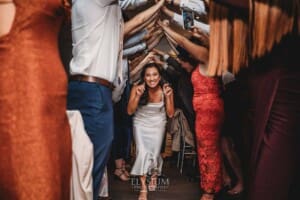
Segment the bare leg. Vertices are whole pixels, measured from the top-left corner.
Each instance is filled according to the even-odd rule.
[[[232,195],[241,193],[243,191],[244,187],[243,177],[241,169],[241,164],[237,154],[235,153],[233,142],[232,143],[231,139],[227,138],[223,137],[225,138],[222,138],[222,150],[228,161],[237,178],[237,182],[235,186],[227,192]]]
[[[223,186],[227,188],[231,188],[231,179],[227,172],[226,168],[224,164],[224,162],[222,162],[222,174],[223,182]]]
[[[138,199],[139,200],[147,200],[147,189],[146,180],[146,176],[144,175],[145,176],[140,176],[141,188],[140,193]]]

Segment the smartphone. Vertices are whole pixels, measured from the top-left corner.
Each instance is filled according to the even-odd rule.
[[[186,30],[190,30],[194,25],[194,13],[191,11],[182,9],[184,10],[182,10],[183,24],[183,28]]]

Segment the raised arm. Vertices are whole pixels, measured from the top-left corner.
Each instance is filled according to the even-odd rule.
[[[141,6],[145,5],[148,1],[146,0],[119,0],[119,4],[122,10],[133,10]]]
[[[163,85],[163,91],[165,98],[166,113],[169,118],[172,118],[174,115],[175,110],[174,105],[173,89],[172,89],[168,83],[167,83]]]
[[[124,28],[124,36],[125,36],[131,31],[142,24],[146,22],[152,16],[159,11],[159,9],[163,6],[164,2],[164,0],[160,0],[160,1],[156,3],[156,4],[142,12],[138,14],[127,22],[125,23]]]
[[[153,59],[155,53],[154,52],[150,52],[140,63],[139,62],[135,68],[134,66],[134,69],[130,71],[130,77],[131,77],[135,76],[139,71],[140,73],[140,71],[144,65],[145,65],[150,61]]]
[[[129,32],[125,35],[124,36],[125,38],[130,36],[141,30],[146,27],[150,27],[155,25],[159,15],[159,13],[155,13],[154,15],[150,17],[147,21],[140,25],[135,28]]]
[[[168,26],[167,26],[160,22],[159,24],[160,24],[163,29],[170,37],[176,41],[178,45],[182,47],[186,50],[196,59],[201,62],[205,64],[208,62],[208,49],[202,46],[196,44],[192,42],[188,39],[182,35],[179,34],[173,30]]]
[[[127,108],[127,112],[130,116],[131,115],[135,112],[137,108],[141,97],[145,90],[145,83],[144,83],[140,85],[134,85],[131,90],[130,96]]]
[[[155,47],[156,47],[162,38],[164,34],[162,33],[158,34],[155,38],[150,39],[152,40],[147,41],[148,51],[150,51]]]

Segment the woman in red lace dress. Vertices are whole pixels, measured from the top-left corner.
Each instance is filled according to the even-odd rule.
[[[220,134],[220,133],[224,118],[224,114],[223,101],[220,96],[221,82],[219,78],[211,77],[206,76],[208,57],[208,35],[205,34],[197,29],[193,29],[193,35],[192,39],[185,38],[184,36],[175,32],[165,23],[160,23],[167,36],[176,41],[178,45],[182,47],[195,59],[199,61],[199,67],[196,67],[192,74],[191,80],[194,88],[193,105],[196,116],[195,127],[200,174],[201,183],[200,184],[204,193],[201,197],[201,200],[210,200],[214,199],[216,193],[220,191],[222,186],[221,165]]]
[[[221,156],[219,143],[220,139],[220,132],[223,124],[224,116],[223,101],[220,96],[220,80],[217,78],[213,78],[202,75],[201,71],[201,64],[199,67],[194,70],[192,74],[191,80],[194,88],[193,105],[196,115],[196,122],[195,128],[196,132],[197,146],[199,165],[201,177],[201,186],[204,191],[212,194],[216,192],[220,191],[222,183],[221,172]]]

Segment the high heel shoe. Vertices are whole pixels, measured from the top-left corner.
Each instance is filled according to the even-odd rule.
[[[126,169],[126,164],[124,160],[122,163],[122,170],[125,174],[126,176],[130,177],[130,175],[128,171]]]
[[[114,174],[114,178],[117,180],[125,181],[129,181],[130,178],[126,175],[122,169],[123,168],[116,168]]]

